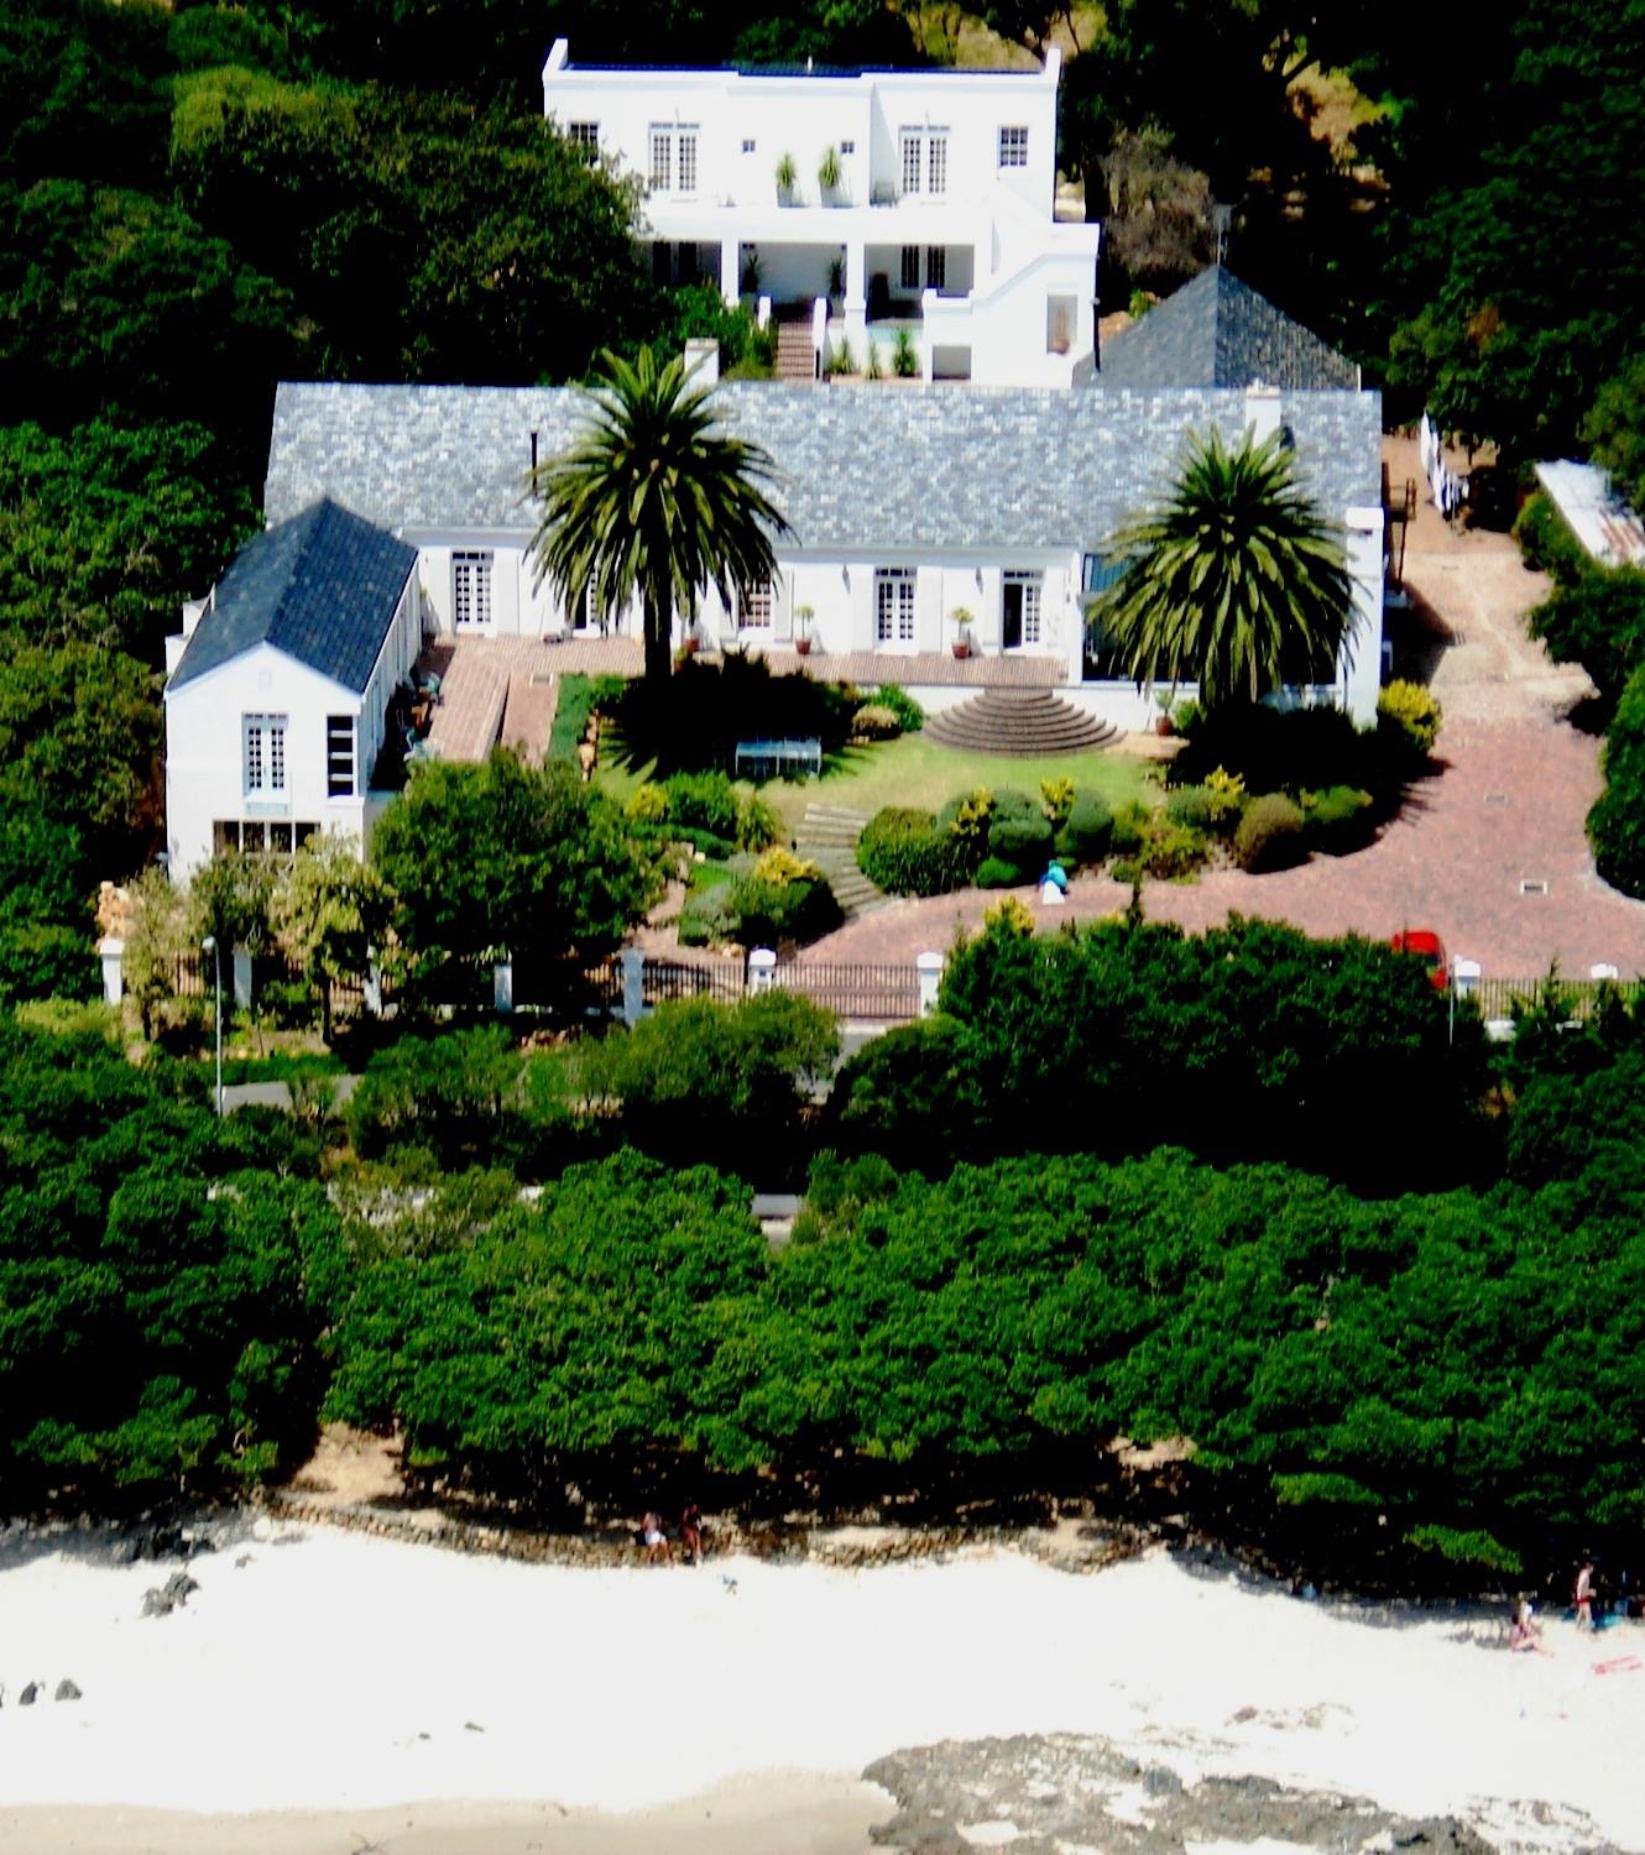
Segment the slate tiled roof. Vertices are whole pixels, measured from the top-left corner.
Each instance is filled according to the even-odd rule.
[[[1188,434],[1214,426],[1236,441],[1248,423],[1244,395],[1236,391],[1080,392],[956,386],[825,386],[735,382],[719,387],[726,422],[768,448],[783,479],[777,498],[805,552],[1094,547],[1166,489]],[[524,487],[534,429],[544,459],[570,446],[588,416],[588,400],[579,390],[281,384],[276,401],[265,503],[271,520],[287,516],[330,493],[374,522],[417,537],[462,531],[520,534],[535,525]],[[1287,393],[1281,413],[1294,438],[1299,483],[1330,514],[1380,501],[1380,401],[1373,392]]]
[[[363,692],[417,557],[414,549],[324,495],[251,540],[235,558],[214,591],[212,609],[200,619],[170,683],[174,689],[262,643],[269,644],[351,690]]]
[[[1358,367],[1222,267],[1213,265],[1106,344],[1093,370],[1082,375],[1082,383],[1139,389],[1200,388],[1242,388],[1257,383],[1293,390],[1355,389],[1358,385]]]

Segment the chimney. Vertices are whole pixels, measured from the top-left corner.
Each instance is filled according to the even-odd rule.
[[[686,379],[695,388],[713,387],[719,381],[720,359],[719,343],[714,337],[689,338],[684,345],[684,362]]]
[[[1262,444],[1277,436],[1281,429],[1281,398],[1279,389],[1255,381],[1246,389],[1245,398],[1247,428],[1254,443]]]

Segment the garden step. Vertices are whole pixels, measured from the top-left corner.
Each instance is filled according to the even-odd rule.
[[[1020,691],[990,690],[929,718],[924,729],[928,738],[952,748],[1008,756],[1033,757],[1098,749],[1112,742],[1120,732],[1111,724],[1087,713],[1046,690]]]

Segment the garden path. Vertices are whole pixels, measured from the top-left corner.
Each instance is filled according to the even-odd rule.
[[[1144,896],[1147,915],[1199,931],[1233,913],[1285,920],[1316,936],[1356,931],[1381,939],[1409,926],[1438,929],[1454,955],[1479,959],[1487,976],[1534,979],[1556,962],[1566,976],[1585,977],[1594,962],[1612,962],[1627,976],[1645,975],[1645,904],[1625,898],[1598,880],[1584,833],[1585,814],[1600,790],[1599,742],[1567,719],[1591,689],[1581,671],[1553,664],[1524,631],[1524,616],[1545,592],[1546,581],[1524,569],[1512,540],[1499,534],[1452,532],[1424,502],[1407,540],[1406,580],[1417,601],[1417,625],[1407,647],[1413,666],[1427,673],[1446,710],[1437,775],[1416,785],[1404,810],[1371,847],[1345,859],[1318,857],[1300,869],[1261,876],[1220,870],[1189,885],[1149,882]],[[956,928],[975,929],[999,895],[972,893],[895,903],[817,943],[808,953],[823,961],[902,961],[951,944]],[[1061,909],[1031,903],[1044,924],[1097,918],[1124,909],[1129,891],[1108,880],[1080,879]],[[1402,440],[1389,445],[1390,474],[1397,483],[1414,473]],[[1546,893],[1523,894],[1525,881],[1547,883]]]

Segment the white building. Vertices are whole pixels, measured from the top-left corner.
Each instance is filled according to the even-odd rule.
[[[185,609],[183,634],[167,640],[166,737],[167,838],[171,873],[183,882],[215,853],[230,849],[290,851],[317,830],[344,832],[364,844],[386,798],[371,791],[370,776],[385,742],[390,695],[409,676],[424,642],[417,550],[321,497],[248,543],[206,599]]]
[[[1061,53],[1053,48],[1040,71],[615,68],[575,66],[560,38],[543,69],[544,109],[564,134],[638,176],[645,191],[646,234],[661,280],[717,282],[728,302],[768,303],[779,317],[801,315],[820,363],[843,342],[861,366],[872,340],[888,373],[899,329],[909,332],[925,379],[956,378],[997,385],[1068,386],[1076,363],[1092,354],[1099,227],[1056,220],[1056,107]]]

